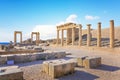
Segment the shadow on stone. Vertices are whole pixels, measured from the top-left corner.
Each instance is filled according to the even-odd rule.
[[[120,67],[114,66],[112,66],[103,64],[99,67],[95,69],[97,69],[107,71],[111,71],[109,72],[120,70]]]
[[[83,71],[74,71],[76,72],[70,75],[59,78],[56,80],[95,80],[95,79],[100,77],[97,76]]]

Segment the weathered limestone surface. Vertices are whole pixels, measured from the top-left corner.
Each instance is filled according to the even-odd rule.
[[[0,80],[23,80],[23,71],[19,70],[21,69],[16,68],[12,68],[10,69],[3,69],[0,73]]]
[[[79,57],[77,58],[77,62],[78,66],[84,67],[83,66],[83,61],[89,56],[82,56],[84,57]]]
[[[88,57],[84,60],[83,61],[83,66],[86,68],[96,68],[101,65],[101,57]]]
[[[79,46],[83,45],[82,44],[82,25],[80,23],[79,28]]]
[[[49,75],[53,78],[55,78],[63,76],[74,72],[74,64],[70,62],[63,62],[63,63],[49,64]]]
[[[48,61],[43,62],[43,70],[53,78],[55,78],[63,76],[74,72],[74,67],[75,67],[73,62],[68,61],[61,59],[60,60],[56,60]]]
[[[87,24],[87,46],[90,46],[91,44],[91,32],[90,34],[91,28],[90,29],[91,25],[92,24]]]
[[[0,65],[2,65],[6,64],[7,60],[7,57],[5,56],[0,56]]]
[[[43,64],[43,71],[48,74],[49,74],[49,64],[53,64],[60,63],[66,60],[62,59],[59,59],[61,60],[54,60],[44,61]]]
[[[45,60],[49,59],[62,58],[66,56],[66,53],[64,52],[52,52],[48,53],[46,52],[42,52],[40,53],[36,53],[28,54],[30,53],[26,54],[28,53],[24,54],[20,54],[12,55],[13,54],[9,55],[4,55],[0,56],[0,65],[2,65],[6,64],[6,62],[10,60],[14,61],[15,65],[17,63],[22,63],[34,61],[39,60]]]
[[[110,48],[114,48],[114,20],[111,20],[110,23]]]
[[[99,21],[98,25],[97,38],[97,47],[101,47],[101,23]]]

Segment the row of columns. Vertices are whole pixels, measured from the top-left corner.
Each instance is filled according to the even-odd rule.
[[[82,43],[82,25],[78,25],[79,29],[79,45],[83,44]],[[75,39],[75,27],[72,28],[72,34],[71,32],[72,36],[72,45],[74,45]],[[63,47],[64,43],[64,29],[62,29],[61,32],[61,44]],[[59,43],[59,31],[61,30],[57,30],[57,46]],[[67,37],[66,35],[66,45],[68,45],[68,29],[65,30],[67,31],[66,33]]]
[[[113,48],[114,46],[114,20],[111,20],[110,23],[110,48]],[[97,36],[97,47],[101,47],[101,24],[99,21],[98,25]],[[91,24],[87,24],[87,46],[90,46],[91,42]],[[83,45],[82,44],[82,25],[81,24],[77,26],[79,29],[79,46]],[[72,36],[72,45],[74,45],[75,37],[75,27],[72,28],[72,34],[71,32]],[[61,42],[62,47],[64,44],[64,29],[62,29],[61,33],[62,31]],[[57,46],[59,43],[59,30],[57,30]],[[68,32],[67,34],[66,41],[66,46],[68,43]],[[68,31],[68,30],[67,29],[67,31]]]

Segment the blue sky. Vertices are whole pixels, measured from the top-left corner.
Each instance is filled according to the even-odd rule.
[[[109,22],[111,19],[115,20],[115,26],[119,26],[120,24],[120,0],[0,0],[0,42],[13,40],[13,34],[15,30],[22,31],[23,33],[23,40],[30,38],[30,32],[35,31],[39,31],[41,34],[41,39],[55,38],[56,37],[56,33],[55,28],[56,30],[56,24],[66,23],[67,22],[71,21],[82,24],[84,29],[85,27],[86,29],[86,24],[90,23],[91,25],[92,23],[92,28],[97,28],[97,24],[98,22],[102,22],[102,28],[105,28],[109,26]]]

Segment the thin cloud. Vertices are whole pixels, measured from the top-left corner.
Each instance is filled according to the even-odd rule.
[[[94,20],[101,19],[99,18],[101,17],[97,16],[86,15],[85,18],[87,20]]]
[[[76,14],[72,14],[68,16],[65,21],[61,21],[55,25],[60,25],[71,22],[72,23],[78,23],[77,20],[78,16]]]
[[[57,37],[56,36],[56,26],[54,25],[36,25],[33,29],[32,33],[33,32],[40,32],[40,38],[43,39],[49,39]]]
[[[44,40],[47,39],[57,38],[56,37],[56,33],[57,35],[56,30],[56,26],[59,25],[64,24],[69,22],[76,23],[77,23],[77,15],[73,14],[71,15],[70,15],[64,20],[66,21],[61,21],[55,25],[37,25],[33,28],[32,32],[40,32],[40,38]],[[65,32],[65,34],[66,34],[66,33]]]

